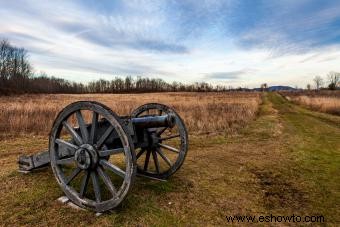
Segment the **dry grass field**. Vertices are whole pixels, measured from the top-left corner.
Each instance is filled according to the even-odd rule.
[[[47,135],[58,112],[67,105],[74,101],[85,100],[97,101],[106,105],[119,115],[129,115],[134,109],[143,104],[151,102],[163,103],[172,107],[178,112],[185,122],[190,133],[193,134],[232,131],[238,128],[245,126],[247,122],[255,118],[261,99],[259,93],[249,93],[239,92],[237,93],[159,93],[135,94],[102,94],[80,95],[25,95],[10,97],[0,97],[0,136],[16,135],[23,134]]]
[[[324,216],[324,223],[256,223],[262,226],[267,225],[276,226],[305,225],[338,226],[340,222],[340,142],[340,116],[312,111],[288,101],[276,93],[234,93],[220,94],[170,93],[164,94],[109,95],[46,95],[22,96],[1,98],[1,110],[2,134],[13,135],[0,137],[0,226],[188,226],[204,226],[247,225],[251,223],[228,222],[225,216],[240,215],[265,215],[288,216],[294,215],[305,216]],[[139,105],[150,101],[163,103],[173,106],[183,117],[189,128],[189,150],[185,161],[180,170],[166,182],[160,182],[138,177],[123,204],[111,212],[98,217],[92,212],[79,210],[63,205],[55,200],[64,194],[57,184],[52,171],[49,167],[24,175],[17,172],[17,159],[20,154],[29,154],[46,148],[48,143],[47,134],[55,114],[67,104],[80,99],[88,99],[102,102],[111,107],[120,114],[126,114]],[[223,132],[237,131],[239,133],[220,133],[207,135],[198,133],[216,131]]]
[[[290,93],[288,92],[283,94],[287,97],[287,99],[292,101],[296,103],[307,107],[313,110],[333,114],[340,115],[340,91],[321,91],[317,92],[306,92]]]

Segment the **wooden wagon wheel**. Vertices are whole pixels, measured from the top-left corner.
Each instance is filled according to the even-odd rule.
[[[59,185],[69,199],[74,203],[81,207],[93,210],[97,212],[102,212],[113,208],[119,205],[126,196],[132,184],[136,174],[136,161],[132,139],[126,132],[125,127],[121,124],[118,116],[107,107],[99,103],[93,102],[77,102],[69,105],[61,111],[54,122],[50,135],[49,148],[52,169]],[[107,148],[105,141],[111,138],[114,136],[118,142],[115,147]],[[105,121],[107,124],[100,124]]]
[[[166,179],[176,172],[180,168],[184,161],[188,150],[188,136],[186,128],[183,121],[175,111],[166,105],[155,103],[150,103],[141,106],[134,110],[131,115],[132,117],[153,116],[169,114],[173,115],[175,118],[175,124],[173,128],[167,127],[161,128],[154,132],[150,129],[149,139],[153,141],[152,146],[136,148],[137,168],[137,173],[154,178],[161,179]],[[149,160],[153,158],[153,162]]]

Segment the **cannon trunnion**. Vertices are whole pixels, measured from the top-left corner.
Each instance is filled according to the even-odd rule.
[[[177,171],[183,163],[188,149],[188,135],[183,121],[175,111],[167,106],[155,103],[146,104],[137,108],[130,116],[119,116],[106,106],[96,102],[81,101],[70,104],[60,112],[54,122],[50,134],[48,150],[29,156],[19,156],[19,171],[29,171],[46,166],[50,164],[57,181],[61,188],[69,199],[78,206],[98,212],[102,212],[115,208],[123,201],[131,187],[136,175],[162,180],[165,180]]]

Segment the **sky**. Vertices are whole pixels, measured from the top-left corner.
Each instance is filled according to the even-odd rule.
[[[23,0],[0,0],[0,39],[8,39],[12,44],[28,50],[30,59],[36,72],[40,72],[78,82],[87,82],[98,79],[112,79],[117,76],[144,76],[163,79],[168,82],[177,81],[185,83],[202,82],[238,87],[258,87],[263,83],[270,85],[286,85],[304,87],[317,75],[324,77],[331,71],[340,71],[340,1],[318,0],[284,0],[280,1],[264,0],[227,0],[223,1],[207,0],[159,0],[155,1],[137,0],[57,0],[53,1]]]

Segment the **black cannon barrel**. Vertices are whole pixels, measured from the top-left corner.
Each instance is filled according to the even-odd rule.
[[[131,120],[135,127],[140,128],[149,128],[166,127],[170,127],[170,128],[174,127],[174,126],[176,122],[175,116],[171,114],[165,114],[167,115],[155,116],[148,116],[133,118]]]

